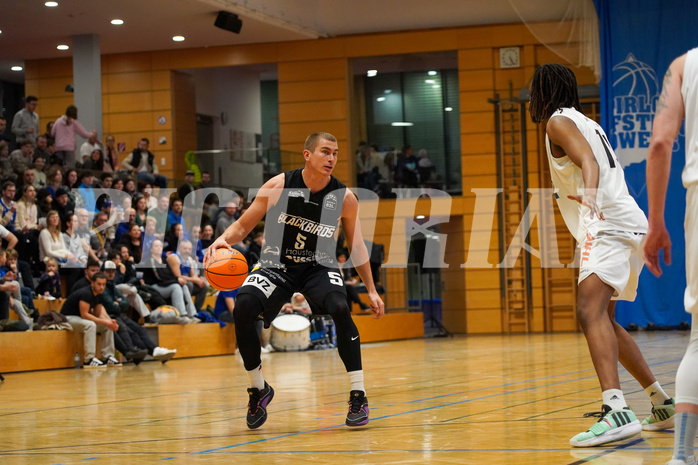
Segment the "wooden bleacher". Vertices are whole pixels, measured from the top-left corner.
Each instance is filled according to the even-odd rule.
[[[74,367],[75,354],[83,354],[83,336],[73,331],[36,331],[23,332],[0,332],[0,373],[5,373]],[[190,325],[147,325],[148,330],[151,336],[159,345],[177,350],[177,358],[234,354],[235,350],[235,336],[234,327],[231,323],[222,329],[218,323],[201,323]],[[395,312],[387,314],[377,321],[370,314],[354,314],[353,318],[364,343],[423,337],[424,333],[422,313]],[[60,311],[62,300],[49,301],[42,299],[35,299],[34,304],[41,314],[49,310]],[[213,306],[214,302],[207,300],[206,304]],[[96,350],[99,352],[99,335]],[[10,311],[15,320],[16,315]]]

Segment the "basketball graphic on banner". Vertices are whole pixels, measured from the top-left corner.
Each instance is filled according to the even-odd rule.
[[[611,138],[617,156],[624,167],[634,163],[640,163],[646,159],[651,133],[654,112],[660,89],[660,83],[654,70],[647,64],[638,60],[631,52],[624,61],[613,66],[614,112],[614,123]]]

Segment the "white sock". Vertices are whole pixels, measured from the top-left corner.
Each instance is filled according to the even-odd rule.
[[[665,401],[671,399],[663,390],[658,381],[656,381],[652,384],[643,390],[648,394],[653,406],[663,405]]]
[[[608,405],[613,410],[624,409],[627,405],[622,392],[620,389],[610,389],[602,392],[603,404]]]
[[[694,456],[694,441],[698,424],[698,415],[686,412],[680,412],[675,415],[675,435],[673,459],[687,461],[688,458]]]
[[[363,370],[358,370],[356,371],[348,372],[350,384],[351,384],[351,390],[357,390],[365,392],[364,383]]]
[[[262,373],[262,367],[260,363],[260,366],[254,369],[247,372],[250,382],[250,388],[264,389],[265,383]]]

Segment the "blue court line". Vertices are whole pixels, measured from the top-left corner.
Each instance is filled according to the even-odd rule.
[[[531,387],[504,393],[499,393],[477,398],[467,399],[460,401],[443,404],[436,406],[427,407],[415,410],[386,415],[372,419],[372,421],[376,421],[388,418],[446,407],[505,395],[561,384],[578,381],[578,379],[563,381],[546,385]],[[233,445],[220,448],[212,449],[194,453],[195,454],[205,454],[238,447],[262,442],[305,434],[329,430],[338,428],[345,425],[337,425],[333,426],[288,434],[274,437],[261,439]]]
[[[595,373],[594,375],[575,379],[557,382],[544,385],[529,387],[507,392],[494,394],[477,398],[467,399],[460,401],[454,402],[408,411],[377,417],[371,420],[375,421],[415,413],[477,401],[512,394],[554,386],[591,378],[596,377]],[[192,454],[206,454],[253,444],[279,439],[334,429],[345,426],[343,425],[337,425],[333,426],[320,428],[256,440],[224,447],[195,452]],[[677,362],[681,359],[673,359],[675,360],[664,361],[649,365],[652,366]],[[536,379],[524,381],[502,385],[497,387],[501,387],[535,381]],[[562,374],[557,376],[565,376],[590,370],[580,370],[576,372]],[[468,392],[474,392],[486,389],[494,389],[495,387],[476,389]],[[539,378],[545,379],[550,377]]]
[[[562,374],[551,375],[543,377],[519,381],[492,386],[485,387],[458,393],[419,399],[403,403],[408,404],[426,401],[444,397],[454,396],[457,395],[512,386],[526,383],[530,383],[546,379],[557,378],[564,376],[568,376],[586,372],[593,372],[593,368],[586,369]],[[672,360],[653,363],[649,366],[655,366],[668,363],[672,363],[680,361],[680,359]],[[202,424],[214,423],[224,421],[230,421],[230,418],[222,420],[216,420]],[[418,389],[433,389],[435,385],[429,385]],[[577,380],[593,378],[595,375],[582,378],[575,378]],[[387,396],[391,394],[375,395],[373,398]],[[282,411],[287,411],[296,410],[301,407],[291,408]],[[166,420],[153,420],[148,423],[164,421]],[[448,377],[440,379],[446,380],[453,377]],[[196,416],[209,415],[207,414],[197,414]],[[645,361],[653,360],[657,358],[650,358]],[[331,415],[332,416],[338,416],[341,414]],[[330,405],[337,402],[333,402],[328,405]],[[324,417],[320,417],[316,419],[321,419]],[[190,418],[188,416],[182,418]],[[416,391],[414,389],[409,391]],[[623,369],[626,373],[628,372]]]

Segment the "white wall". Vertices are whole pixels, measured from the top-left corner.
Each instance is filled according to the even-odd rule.
[[[214,118],[214,133],[215,149],[226,149],[231,147],[230,136],[230,130],[259,134],[262,132],[261,115],[260,77],[258,71],[247,70],[243,67],[228,67],[224,68],[216,68],[188,70],[194,77],[196,93],[196,113],[208,115]],[[227,112],[229,121],[226,125],[222,125],[220,117],[222,112]]]
[[[227,67],[191,70],[185,70],[194,76],[196,103],[196,113],[213,117],[213,130],[214,146],[210,149],[255,148],[255,134],[262,134],[260,80],[259,70],[251,70],[244,67]],[[209,169],[212,173],[214,183],[238,187],[257,187],[263,183],[262,165],[237,163],[231,162],[229,154],[218,154],[213,156],[213,160],[208,159],[211,155],[199,155],[199,163],[203,169]],[[255,152],[245,151],[235,155],[247,160],[254,160]],[[221,112],[226,112],[228,116],[227,124],[222,124]]]

